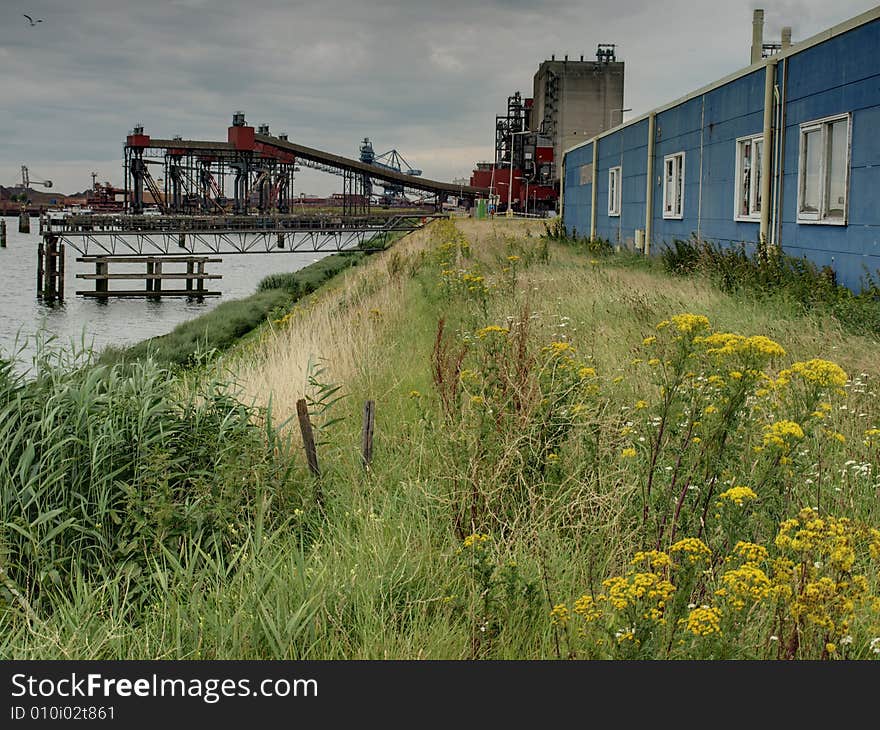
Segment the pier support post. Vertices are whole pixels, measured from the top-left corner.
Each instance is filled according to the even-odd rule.
[[[43,240],[41,239],[38,244],[37,259],[37,273],[36,288],[38,297],[42,299],[44,292],[44,279],[45,257],[45,248]]]
[[[95,283],[95,288],[96,292],[108,292],[108,279],[105,278],[108,272],[108,262],[105,260],[99,260],[95,262],[95,272],[97,277]]]
[[[277,247],[281,249],[285,248],[285,234],[283,233],[278,233],[277,238]]]
[[[58,261],[57,274],[57,298],[62,301],[64,300],[65,280],[65,248],[63,242],[57,245],[57,257]]]
[[[5,219],[1,219],[0,222],[0,247],[5,248],[7,245],[7,225]]]
[[[185,233],[180,233],[178,237],[178,245],[181,249],[186,247],[186,238]]]
[[[187,267],[186,290],[189,292],[193,290],[193,285],[194,263],[192,260],[187,260]]]
[[[145,287],[147,292],[152,292],[154,289],[154,280],[152,276],[155,272],[155,266],[153,261],[148,260],[146,263],[146,272]]]
[[[43,298],[53,301],[57,298],[57,293],[58,250],[56,237],[49,235],[44,238],[44,259],[43,284],[42,288],[43,292]]]
[[[27,211],[23,210],[19,216],[19,232],[24,233],[30,233],[30,217]]]

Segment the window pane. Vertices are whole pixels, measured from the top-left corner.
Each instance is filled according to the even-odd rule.
[[[683,157],[678,155],[675,159],[676,179],[676,189],[675,212],[676,215],[681,215],[683,207]]]
[[[821,131],[817,129],[803,133],[803,174],[801,192],[802,199],[801,208],[803,212],[818,213],[820,198],[820,177]]]
[[[609,214],[613,213],[614,207],[614,170],[609,170],[608,197],[608,210]]]
[[[751,172],[751,141],[745,141],[740,143],[740,162],[741,176],[739,193],[738,214],[746,217],[750,211],[750,194]]]
[[[847,120],[840,120],[827,125],[828,137],[827,146],[825,210],[826,217],[835,218],[843,218],[845,205],[846,189],[847,155]]]
[[[762,141],[755,140],[754,145],[754,154],[753,167],[754,171],[753,178],[754,194],[753,192],[754,202],[751,213],[760,213],[761,207],[761,180],[762,148],[763,146]]]
[[[675,194],[675,158],[666,159],[665,186],[665,211],[671,213],[674,211],[673,203]]]

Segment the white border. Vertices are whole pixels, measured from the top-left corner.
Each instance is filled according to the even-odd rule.
[[[742,162],[741,153],[741,144],[746,141],[750,141],[754,144],[755,141],[761,141],[763,149],[763,133],[759,133],[740,137],[735,140],[735,168],[734,191],[734,220],[737,222],[760,222],[760,211],[747,215],[742,215],[739,211],[739,199],[741,179],[741,168]],[[754,175],[751,183],[754,188]],[[754,153],[753,155],[753,166],[754,164]]]
[[[805,122],[799,124],[797,194],[796,224],[815,225],[847,226],[848,222],[848,211],[850,196],[851,153],[852,133],[852,112],[847,112]],[[845,195],[842,218],[822,218],[825,204],[826,171],[827,155],[826,138],[827,134],[825,128],[830,122],[846,120],[847,126],[845,181],[844,187]],[[820,210],[815,214],[809,213],[805,215],[801,211],[803,192],[804,164],[804,133],[813,129],[817,129],[821,131],[822,155],[820,162]]]
[[[663,180],[662,215],[663,219],[672,220],[683,220],[684,216],[685,202],[685,172],[686,152],[683,150],[678,152],[665,155],[663,159]],[[681,209],[680,213],[667,213],[665,208],[667,188],[666,164],[669,159],[677,158],[681,158],[680,169],[681,205]]]
[[[608,217],[620,217],[622,204],[622,166],[618,165],[608,169],[609,178],[608,209],[607,213]],[[613,174],[616,174],[615,200],[612,200],[611,193],[611,179]],[[612,204],[617,204],[615,208]]]

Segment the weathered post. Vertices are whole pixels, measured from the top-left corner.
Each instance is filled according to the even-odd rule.
[[[308,412],[307,402],[303,397],[297,401],[296,407],[299,423],[308,465],[311,472],[316,477],[320,476],[320,472],[318,464],[316,446],[313,431]]]
[[[6,223],[5,219],[0,219],[0,247],[5,248],[7,245],[7,232]]]
[[[57,287],[58,299],[63,301],[64,297],[65,279],[65,248],[63,243],[59,243],[57,248],[58,252],[58,282]]]
[[[22,209],[19,216],[19,232],[24,233],[30,233],[30,217],[26,209]]]
[[[277,247],[281,249],[285,248],[285,235],[282,231],[277,234]]]
[[[191,258],[190,259],[185,262],[187,267],[186,290],[190,293],[193,289],[194,262]]]
[[[57,238],[49,234],[45,239],[44,256],[45,254],[43,289],[43,296],[53,302],[57,297],[56,284],[57,286],[57,267],[58,263],[57,254]]]
[[[148,259],[146,262],[146,291],[151,293],[154,289],[154,281],[153,276],[155,272],[155,267],[153,261]]]
[[[178,234],[178,245],[181,249],[186,247],[186,234],[182,232]]]
[[[95,271],[96,277],[95,288],[96,292],[108,292],[108,281],[107,277],[108,271],[108,261],[105,259],[100,259],[100,258],[95,261]]]
[[[205,259],[198,260],[197,271],[198,275],[197,286],[198,293],[202,295],[205,289],[205,281],[204,277],[205,271]]]
[[[44,241],[41,239],[38,244],[37,259],[37,279],[36,284],[37,294],[39,298],[42,298],[44,293],[44,272],[45,252]]]
[[[372,458],[373,450],[373,442],[375,411],[375,404],[373,400],[367,400],[364,405],[362,435],[362,455],[363,465],[365,469],[369,469]]]

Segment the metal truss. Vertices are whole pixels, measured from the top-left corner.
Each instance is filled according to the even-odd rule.
[[[262,220],[244,221],[226,218],[209,219],[187,220],[181,217],[158,217],[146,225],[139,216],[135,221],[129,216],[107,216],[102,225],[93,221],[88,225],[77,222],[66,225],[44,224],[43,237],[52,237],[56,243],[64,243],[81,255],[99,254],[112,256],[139,255],[172,255],[206,253],[278,253],[333,252],[352,250],[382,250],[385,246],[390,233],[407,232],[420,228],[427,219],[439,217],[401,214],[382,220],[307,220],[279,217]]]

